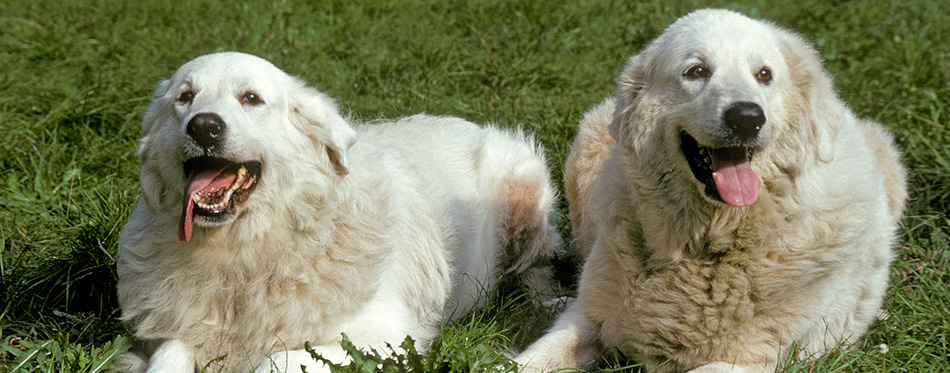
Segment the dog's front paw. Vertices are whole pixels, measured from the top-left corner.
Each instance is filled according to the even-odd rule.
[[[186,372],[193,371],[195,367],[194,351],[180,340],[173,339],[162,342],[148,360],[148,364],[147,373],[163,373]]]
[[[714,362],[700,366],[689,371],[686,373],[762,373],[774,371],[774,367],[768,369],[768,364],[763,364],[754,366],[746,365],[740,365],[723,362]]]

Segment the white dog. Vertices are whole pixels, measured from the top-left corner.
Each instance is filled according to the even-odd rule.
[[[145,345],[139,353],[125,354],[119,368],[136,371],[190,372],[223,355],[210,368],[228,371],[326,369],[302,349],[307,341],[330,360],[345,361],[340,334],[345,333],[357,346],[381,348],[388,342],[397,347],[408,334],[424,347],[435,337],[440,321],[466,313],[503,273],[532,273],[537,284],[543,283],[541,262],[560,242],[548,219],[554,195],[540,149],[527,136],[472,124],[461,119],[420,115],[389,123],[352,127],[339,114],[333,100],[258,57],[237,53],[204,55],[182,66],[170,79],[162,82],[145,116],[139,150],[143,197],[121,235],[118,269],[122,318]]]
[[[877,124],[857,118],[837,97],[814,49],[789,31],[724,10],[699,10],[680,19],[630,61],[620,76],[616,95],[586,114],[565,167],[565,184],[577,246],[586,256],[577,297],[549,332],[516,359],[534,369],[545,370],[589,364],[606,348],[616,348],[657,372],[757,372],[774,370],[793,344],[799,347],[797,358],[807,358],[859,339],[878,314],[887,285],[888,269],[906,194],[904,170],[890,136]]]

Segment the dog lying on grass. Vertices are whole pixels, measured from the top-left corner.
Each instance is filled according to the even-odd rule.
[[[475,305],[477,294],[490,290],[501,273],[517,274],[535,286],[544,286],[544,267],[535,265],[559,245],[559,237],[548,221],[554,195],[540,147],[523,134],[477,125],[455,118],[419,115],[392,122],[352,127],[339,113],[333,100],[257,57],[234,52],[205,55],[183,65],[169,80],[161,82],[145,116],[140,144],[142,199],[121,234],[118,268],[122,318],[142,343],[139,351],[122,356],[120,370],[190,372],[210,362],[212,371],[299,371],[302,365],[311,373],[323,369],[303,348],[307,341],[323,356],[337,362],[346,360],[339,343],[343,332],[359,347],[398,346],[408,334],[424,347],[436,336],[440,321],[460,316]]]
[[[577,247],[586,256],[577,296],[548,333],[516,359],[533,371],[588,365],[606,348],[616,348],[656,372],[761,372],[774,370],[794,343],[801,358],[819,355],[837,346],[859,340],[880,311],[897,231],[906,198],[905,173],[892,139],[879,124],[857,118],[837,97],[815,50],[792,32],[724,10],[700,10],[681,18],[629,62],[619,78],[617,94],[585,115],[565,166],[565,185]]]

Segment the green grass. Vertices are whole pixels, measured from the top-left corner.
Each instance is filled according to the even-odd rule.
[[[389,118],[424,112],[527,128],[545,145],[556,181],[581,114],[614,91],[615,78],[627,59],[682,14],[701,6],[723,7],[774,20],[805,35],[817,45],[843,99],[860,115],[872,118],[891,128],[904,152],[912,194],[885,304],[890,317],[876,323],[860,344],[809,362],[788,362],[787,371],[945,371],[950,364],[950,249],[950,122],[950,12],[942,0],[882,0],[770,2],[762,1],[711,2],[557,1],[339,1],[315,3],[298,1],[175,1],[127,2],[65,0],[0,2],[0,337],[0,371],[99,371],[108,358],[129,345],[117,320],[114,260],[118,233],[139,194],[135,150],[141,116],[157,81],[169,76],[179,65],[203,53],[233,49],[260,55],[337,99],[346,113],[361,119]],[[542,332],[552,316],[516,295],[497,294],[490,306],[443,330],[443,335],[423,358],[428,369],[467,370],[511,369],[498,353],[519,349]],[[607,370],[634,364],[615,354],[600,365]],[[879,353],[881,343],[889,346],[886,354]],[[570,227],[561,223],[566,238]]]

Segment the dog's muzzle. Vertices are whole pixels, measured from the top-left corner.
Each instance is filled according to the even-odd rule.
[[[228,128],[224,120],[217,113],[206,112],[196,114],[186,123],[186,134],[194,142],[186,147],[190,157],[183,164],[183,170],[186,181],[183,194],[183,201],[178,238],[187,243],[191,238],[194,224],[217,225],[229,223],[239,215],[242,206],[252,193],[261,177],[262,162],[255,160],[248,161],[232,159],[225,155],[227,140]]]
[[[680,137],[681,150],[695,178],[705,185],[705,193],[709,198],[739,207],[753,204],[757,199],[761,182],[758,176],[751,168],[751,162],[756,150],[756,145],[761,130],[766,123],[766,117],[761,106],[750,102],[738,102],[731,105],[723,114],[722,124],[730,133],[728,139],[724,139],[720,145],[709,145],[701,144],[691,135],[683,130]]]

